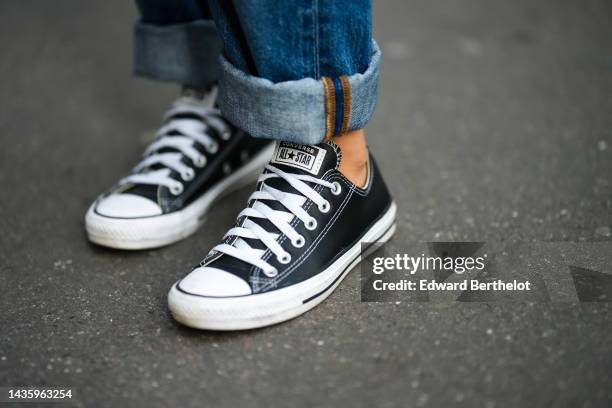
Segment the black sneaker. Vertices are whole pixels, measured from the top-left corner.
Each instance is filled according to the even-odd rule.
[[[338,170],[341,155],[338,147],[330,141],[316,146],[280,142],[269,165],[260,177],[257,189],[250,197],[247,208],[239,214],[235,226],[228,231],[220,245],[215,246],[199,266],[172,287],[169,293],[169,307],[175,319],[188,326],[205,329],[232,330],[262,327],[290,319],[304,313],[325,299],[360,260],[362,242],[385,242],[394,233],[396,209],[374,160],[370,154],[367,184],[362,189],[348,181]]]
[[[253,138],[226,122],[214,106],[217,88],[213,88],[203,99],[185,95],[178,99],[167,113],[154,141],[145,151],[143,160],[135,166],[131,173],[93,203],[86,214],[85,223],[88,237],[92,242],[109,247],[124,249],[142,249],[163,246],[177,241],[193,233],[202,224],[204,215],[214,200],[227,193],[255,180],[271,156],[273,149],[273,142]]]

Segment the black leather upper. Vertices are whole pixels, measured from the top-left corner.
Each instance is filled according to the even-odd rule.
[[[227,255],[213,254],[203,261],[203,265],[214,267],[230,272],[249,282],[254,293],[265,292],[297,283],[309,278],[322,271],[362,238],[361,237],[386,211],[392,203],[392,199],[379,171],[376,162],[370,153],[369,178],[366,188],[356,187],[338,171],[339,157],[339,149],[335,144],[329,142],[318,145],[328,151],[319,173],[321,179],[331,182],[338,182],[342,189],[339,195],[334,195],[330,189],[320,185],[315,185],[315,189],[332,205],[328,213],[322,213],[310,199],[305,202],[303,208],[317,220],[317,228],[311,232],[296,216],[291,223],[299,234],[305,237],[306,244],[301,248],[295,248],[283,233],[277,240],[285,250],[291,254],[292,261],[286,265],[281,264],[268,249],[262,258],[278,269],[279,273],[274,277],[268,277],[260,269]],[[265,182],[284,184],[273,186],[286,191],[293,189],[281,178],[275,178]],[[272,207],[277,204],[276,209],[285,209],[278,202],[266,201]],[[281,169],[295,173],[301,173],[298,169]],[[261,225],[266,229],[275,228],[270,225]],[[249,245],[257,244],[252,240],[248,241]],[[229,238],[224,242],[231,243],[233,239]],[[236,224],[240,224],[245,220],[239,219]]]
[[[176,197],[171,195],[167,188],[161,186],[160,199],[165,199],[162,203],[166,212],[177,210],[189,204],[198,198],[214,185],[243,165],[250,159],[261,151],[272,142],[268,140],[255,138],[236,128],[231,138],[227,141],[218,141],[219,145],[219,151],[213,155],[207,154],[208,164],[203,168],[196,172],[196,177],[187,185],[186,183],[184,192]],[[180,180],[180,174],[172,174]]]
[[[102,197],[115,193],[128,193],[142,196],[158,203],[165,214],[180,210],[198,198],[213,186],[219,182],[260,152],[272,142],[264,139],[256,139],[231,125],[231,137],[225,141],[214,129],[209,128],[208,132],[218,145],[217,153],[210,153],[199,144],[194,144],[194,148],[206,157],[206,165],[200,169],[194,165],[189,158],[183,157],[182,161],[196,172],[193,179],[188,181],[183,180],[178,172],[172,170],[170,176],[183,184],[185,190],[179,195],[173,195],[167,187],[155,185],[137,184],[121,185],[113,188]],[[173,151],[172,147],[164,150]]]

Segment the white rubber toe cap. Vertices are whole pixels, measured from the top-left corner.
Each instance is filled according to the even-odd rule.
[[[161,215],[163,210],[153,201],[138,195],[130,194],[112,194],[99,201],[96,207],[96,211],[101,215],[110,217],[129,218],[143,217]]]
[[[182,291],[193,294],[202,296],[221,297],[242,296],[252,294],[251,289],[248,283],[242,279],[232,274],[216,268],[206,267],[201,267],[194,270],[181,281],[179,285]]]

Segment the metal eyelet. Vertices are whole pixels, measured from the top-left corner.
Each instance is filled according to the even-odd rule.
[[[278,275],[278,270],[276,269],[274,269],[270,271],[264,271],[264,274],[268,277],[274,277]]]
[[[281,257],[277,257],[277,260],[282,264],[288,264],[290,261],[291,263],[291,255],[287,252],[285,252]]]
[[[207,147],[207,151],[211,154],[215,154],[218,152],[219,144],[213,141]]]
[[[177,182],[177,183],[172,185],[169,189],[171,193],[172,194],[176,196],[182,193],[184,190],[183,184]]]
[[[333,185],[331,191],[333,195],[337,196],[341,193],[342,189],[342,188],[339,182],[336,181],[332,183]]]
[[[304,246],[305,242],[305,238],[301,235],[296,238],[296,239],[291,241],[291,244],[296,248],[300,248]]]
[[[322,205],[318,206],[318,208],[321,213],[325,213],[329,212],[329,211],[331,207],[330,203],[327,201],[325,201]]]
[[[206,164],[206,157],[202,155],[202,156],[197,157],[195,160],[193,160],[194,165],[200,168],[204,167]]]
[[[225,141],[229,140],[231,137],[231,132],[227,131],[221,133],[221,139]]]
[[[185,181],[189,181],[193,179],[195,175],[195,171],[191,168],[188,168],[184,170],[186,171],[181,172],[181,178]]]
[[[317,222],[315,218],[310,218],[305,224],[306,229],[307,229],[311,231],[317,228]]]

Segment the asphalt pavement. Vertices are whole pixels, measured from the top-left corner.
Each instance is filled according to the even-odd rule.
[[[612,303],[561,302],[434,302],[360,303],[359,273],[352,273],[325,303],[296,320],[260,330],[234,333],[199,332],[173,323],[165,303],[169,286],[196,264],[227,230],[250,193],[248,187],[221,200],[199,232],[180,243],[155,251],[125,252],[94,247],[85,240],[82,219],[90,202],[133,166],[178,88],[131,77],[132,25],[137,12],[129,1],[88,2],[60,0],[0,2],[0,313],[0,386],[37,385],[70,386],[76,391],[72,406],[190,407],[285,406],[476,406],[481,407],[564,406],[607,407],[612,406]],[[612,4],[606,1],[454,0],[376,1],[374,7],[374,33],[384,53],[377,113],[367,128],[370,145],[400,208],[395,242],[434,241],[610,242],[612,222]]]

